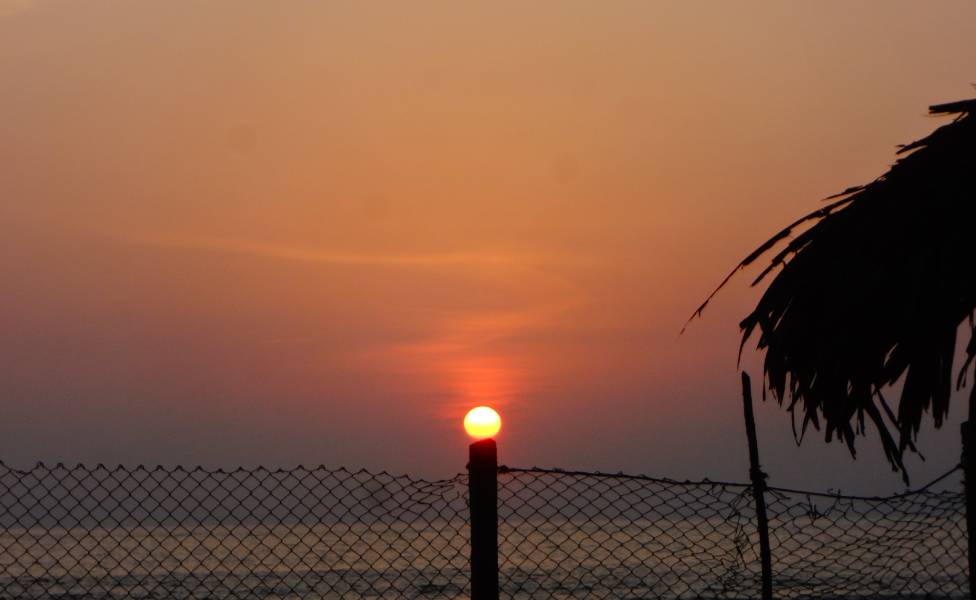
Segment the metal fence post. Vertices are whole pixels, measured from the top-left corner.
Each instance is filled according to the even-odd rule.
[[[497,449],[495,441],[490,438],[470,444],[468,471],[469,475],[471,578],[471,600],[498,600],[499,596],[497,521]]]
[[[772,600],[772,580],[771,555],[768,526],[768,519],[764,494],[766,487],[766,474],[761,471],[758,454],[758,446],[751,390],[751,380],[746,372],[742,372],[743,403],[747,437],[749,448],[750,474],[755,502],[760,546],[760,552],[762,572],[762,600]]]
[[[973,423],[976,416],[976,386],[970,394],[968,420],[961,425],[962,445],[962,461],[964,477],[964,489],[966,501],[967,547],[969,574],[969,596],[971,600],[976,600],[976,431],[974,431]]]

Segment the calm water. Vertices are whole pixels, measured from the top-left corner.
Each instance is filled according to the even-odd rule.
[[[300,525],[173,528],[8,530],[0,538],[0,564],[5,575],[0,581],[0,598],[195,598],[465,598],[468,594],[466,522],[438,521],[427,524],[403,523]],[[682,519],[681,524],[631,520],[565,520],[561,523],[545,520],[501,528],[503,596],[515,598],[553,598],[756,597],[758,568],[753,542],[735,521]],[[790,557],[778,560],[777,592],[779,597],[815,597],[830,589],[839,597],[887,596],[914,597],[913,576],[901,567],[921,551],[936,564],[949,565],[925,584],[946,591],[937,595],[962,597],[965,585],[964,555],[951,556],[953,545],[931,535],[900,552],[897,546],[880,548],[895,557],[880,561],[875,553],[857,554],[866,542],[849,537],[850,524],[838,523],[819,535],[846,555],[839,556],[807,541],[790,550]],[[953,530],[942,525],[929,531]]]

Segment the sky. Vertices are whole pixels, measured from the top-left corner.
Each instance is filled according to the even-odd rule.
[[[677,478],[747,479],[748,471],[737,363],[738,323],[758,296],[747,275],[734,282],[683,335],[678,335],[692,311],[743,255],[830,194],[876,177],[893,161],[896,145],[920,138],[943,121],[926,116],[927,105],[974,96],[976,7],[972,2],[662,2],[364,2],[221,0],[0,0],[0,330],[0,460],[21,467],[41,461],[212,466],[322,464],[442,477],[464,470],[468,442],[459,426],[467,408],[489,403],[502,413],[501,463],[630,472]],[[770,401],[757,406],[761,459],[775,485],[879,494],[903,488],[884,462],[874,435],[860,441],[858,460],[814,432],[797,449],[787,413]],[[963,403],[957,397],[944,430],[921,432],[926,462],[909,459],[913,483],[921,483],[957,462]],[[759,377],[759,356],[746,351],[741,366]]]

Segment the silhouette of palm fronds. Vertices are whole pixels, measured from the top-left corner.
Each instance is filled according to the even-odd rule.
[[[969,317],[971,335],[955,386],[965,386],[965,373],[976,355],[976,328],[973,324],[976,290],[976,98],[929,107],[932,114],[956,117],[924,138],[899,148],[900,159],[880,178],[827,199],[831,202],[784,228],[744,259],[695,313],[699,316],[709,301],[736,273],[785,242],[752,284],[757,285],[776,273],[752,312],[741,323],[741,349],[758,328],[758,349],[765,350],[764,371],[767,387],[781,405],[788,396],[788,410],[803,417],[799,440],[810,424],[819,430],[823,421],[826,440],[840,439],[855,453],[855,435],[864,433],[866,420],[877,428],[888,462],[906,478],[902,459],[905,449],[913,449],[923,416],[929,410],[937,427],[944,423],[953,389],[953,363],[960,324]],[[882,397],[882,389],[905,377],[896,414]]]

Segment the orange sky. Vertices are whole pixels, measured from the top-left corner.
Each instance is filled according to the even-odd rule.
[[[819,198],[882,173],[896,148],[939,124],[924,114],[928,104],[971,96],[976,72],[976,7],[968,2],[817,3],[591,2],[411,3],[207,1],[0,0],[0,217],[2,221],[0,345],[0,458],[22,464],[38,460],[236,464],[320,463],[447,475],[465,466],[460,420],[467,407],[488,402],[503,412],[502,462],[744,479],[746,471],[735,363],[737,324],[753,297],[741,279],[680,339],[683,321],[730,267],[778,226],[817,206]],[[852,466],[841,447],[792,449],[786,415],[764,405],[759,423],[769,469],[777,483],[844,483],[866,473],[885,489],[897,488],[869,439],[862,444],[866,459]],[[931,474],[952,463],[959,452],[953,423],[946,434],[924,437]]]

